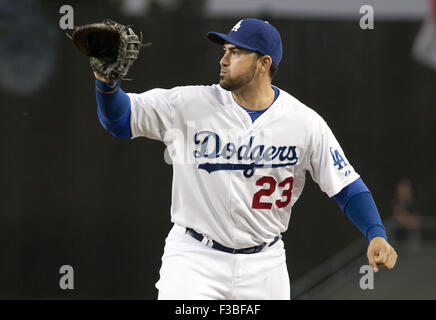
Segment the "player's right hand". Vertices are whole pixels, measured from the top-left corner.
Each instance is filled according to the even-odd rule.
[[[371,240],[367,251],[367,255],[369,263],[375,272],[378,272],[380,266],[381,267],[391,269],[395,266],[398,256],[393,248],[384,238],[380,237],[376,237]]]

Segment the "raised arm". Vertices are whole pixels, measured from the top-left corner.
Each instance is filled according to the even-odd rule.
[[[131,109],[131,104],[129,96],[119,87],[119,81],[112,82],[101,77],[94,72],[96,78],[95,83],[95,89],[97,104],[97,112],[101,125],[113,135],[113,136],[121,138],[128,138],[132,137],[130,121]]]
[[[72,39],[74,43],[85,55],[89,57],[90,64],[96,78],[95,86],[99,120],[104,128],[111,132],[114,136],[127,138],[132,136],[130,122],[131,104],[130,99],[127,94],[122,91],[119,86],[119,81],[125,77],[133,63],[137,58],[140,50],[143,45],[137,36],[129,26],[125,26],[111,20],[107,19],[102,22],[76,27],[72,35]]]

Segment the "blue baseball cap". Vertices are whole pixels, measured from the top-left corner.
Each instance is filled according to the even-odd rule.
[[[262,54],[271,56],[273,63],[278,66],[282,58],[282,43],[280,34],[276,28],[269,23],[269,22],[253,18],[248,18],[241,20],[226,34],[215,32],[207,32],[207,38],[215,43],[223,45],[226,42],[230,43],[242,48],[258,52]]]

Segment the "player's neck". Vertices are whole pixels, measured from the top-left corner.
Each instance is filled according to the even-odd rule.
[[[262,110],[267,108],[271,105],[274,100],[275,92],[271,87],[271,83],[265,83],[262,85],[248,85],[241,88],[232,92],[232,96],[237,103],[245,108],[253,110]]]

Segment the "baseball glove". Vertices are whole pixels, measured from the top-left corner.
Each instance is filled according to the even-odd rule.
[[[92,70],[101,77],[112,82],[122,79],[126,76],[133,63],[137,58],[141,48],[151,44],[143,45],[141,33],[141,41],[129,26],[125,26],[114,21],[107,19],[102,22],[90,24],[75,28],[71,37],[75,45],[84,53],[89,57]]]

